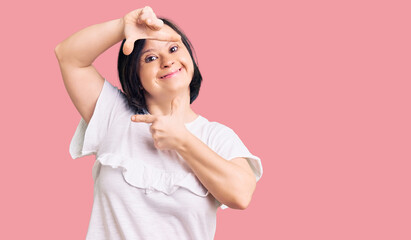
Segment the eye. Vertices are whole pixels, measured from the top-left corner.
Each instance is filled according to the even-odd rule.
[[[174,46],[170,48],[170,52],[174,52],[178,50],[178,46]]]
[[[158,57],[153,56],[149,56],[145,58],[145,62],[147,63],[152,61],[156,59]]]

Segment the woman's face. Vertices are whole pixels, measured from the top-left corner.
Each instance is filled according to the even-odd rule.
[[[190,55],[187,49],[181,40],[178,42],[170,42],[146,39],[139,61],[139,70],[138,72],[142,85],[146,92],[146,97],[152,98],[158,100],[169,100],[169,98],[175,96],[183,91],[189,91],[189,87],[194,71],[193,63]],[[167,27],[167,31],[174,31],[168,25]]]

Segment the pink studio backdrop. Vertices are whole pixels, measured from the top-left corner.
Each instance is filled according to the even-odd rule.
[[[0,239],[85,239],[93,200],[93,185],[91,171],[95,156],[72,160],[69,154],[69,145],[80,118],[65,89],[53,48],[68,36],[87,26],[118,18],[134,9],[150,5],[158,15],[172,19],[185,31],[195,47],[204,81],[199,97],[193,104],[194,110],[209,119],[223,123],[235,130],[251,152],[262,159],[264,174],[258,183],[251,205],[245,211],[229,209],[218,211],[216,239],[275,239],[288,240],[313,239],[318,240],[341,239],[411,239],[411,156],[410,65],[411,47],[409,1],[153,1],[41,1],[10,2],[2,10],[1,18],[2,32],[1,49],[3,85],[1,89],[2,125],[1,223]],[[116,86],[120,86],[116,70],[118,43],[99,57],[94,63],[100,73]]]

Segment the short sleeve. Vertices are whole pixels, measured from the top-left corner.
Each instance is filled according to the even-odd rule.
[[[114,109],[119,97],[120,90],[105,79],[104,80],[104,84],[100,94],[97,100],[95,108],[91,119],[88,124],[87,124],[83,118],[81,118],[70,144],[70,148],[69,150],[70,154],[73,159],[89,155],[96,154],[110,126]]]
[[[257,183],[262,176],[263,170],[260,158],[252,154],[247,148],[236,133],[231,129],[223,125],[218,124],[217,131],[211,142],[211,148],[218,154],[225,159],[230,160],[238,157],[242,157],[246,159],[256,178]],[[223,210],[229,207],[220,203]]]

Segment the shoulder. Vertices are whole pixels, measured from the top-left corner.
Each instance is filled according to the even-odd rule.
[[[224,124],[219,122],[214,121],[210,121],[206,118],[203,117],[203,128],[210,134],[225,133],[229,133],[234,132],[231,128]]]
[[[105,83],[105,88],[107,88],[110,93],[114,96],[116,96],[115,101],[115,111],[120,112],[133,113],[137,114],[138,113],[143,113],[140,111],[130,103],[130,100],[122,89],[111,83],[106,80]]]
[[[114,85],[106,79],[104,79],[104,85],[103,83],[102,93],[105,92],[108,94],[113,94],[114,96],[118,96],[118,95],[123,92],[118,88],[118,87]]]
[[[214,131],[234,131],[231,128],[224,124],[218,122],[212,121],[214,122],[210,122],[210,129],[212,129]]]
[[[211,144],[215,143],[220,142],[228,141],[237,138],[237,135],[232,128],[222,123],[214,121],[208,121],[207,118],[204,123],[203,128],[204,133],[206,133],[207,137],[207,142]]]

